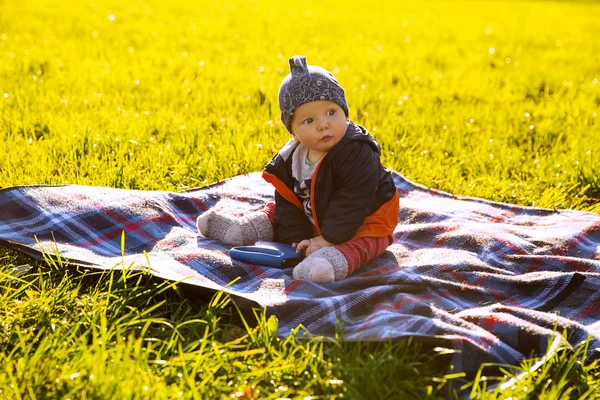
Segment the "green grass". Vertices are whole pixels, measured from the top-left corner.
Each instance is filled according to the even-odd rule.
[[[346,90],[352,120],[366,126],[382,144],[384,164],[417,182],[457,194],[519,204],[600,212],[600,152],[597,145],[600,134],[600,46],[599,3],[588,1],[434,1],[376,5],[369,2],[306,1],[289,4],[272,1],[191,2],[132,1],[128,2],[0,0],[0,186],[73,183],[153,190],[184,190],[262,168],[289,136],[279,121],[276,90],[288,70],[288,56],[306,54],[309,62],[332,70]],[[358,344],[272,337],[274,321],[261,316],[247,327],[225,297],[195,304],[180,296],[181,288],[138,274],[113,275],[78,271],[60,264],[34,263],[5,249],[0,255],[0,397],[12,398],[90,398],[171,397],[196,398],[238,397],[389,398],[441,396],[440,389],[455,381],[442,375],[431,352],[419,351],[415,343]],[[600,378],[593,365],[572,367],[581,355],[558,352],[540,369],[501,391],[478,397],[503,398],[564,398],[570,391],[574,397],[599,395],[593,391]],[[15,266],[31,262],[33,269],[16,278]],[[470,385],[483,388],[487,381],[478,379]]]
[[[16,253],[1,257],[0,280],[3,330],[0,334],[0,361],[4,367],[0,377],[0,397],[14,399],[23,397],[58,398],[217,398],[227,396],[253,398],[274,398],[318,395],[313,398],[331,398],[346,394],[360,396],[377,393],[386,398],[416,393],[418,398],[426,396],[427,386],[432,384],[430,357],[415,355],[416,346],[404,341],[395,343],[355,344],[332,340],[276,337],[277,320],[258,311],[250,324],[222,293],[199,305],[183,299],[174,283],[158,282],[141,273],[105,273],[82,271],[51,261],[32,272],[19,272]],[[374,386],[378,377],[403,373],[414,378],[391,387]]]

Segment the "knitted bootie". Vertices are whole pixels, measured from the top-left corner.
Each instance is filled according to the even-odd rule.
[[[254,212],[244,216],[235,216],[210,209],[197,218],[197,226],[199,233],[208,238],[220,240],[227,244],[235,246],[251,245],[258,241],[269,241],[273,240],[273,229],[270,221],[267,215],[263,212]]]
[[[347,276],[348,270],[348,264],[346,259],[342,253],[334,247],[328,246],[316,251],[300,262],[293,270],[293,279],[308,280],[317,283],[324,283],[342,280]]]

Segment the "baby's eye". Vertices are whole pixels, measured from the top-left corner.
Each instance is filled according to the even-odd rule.
[[[313,122],[313,119],[311,118],[309,118],[304,121],[306,124],[309,124]]]
[[[332,116],[334,115],[336,111],[333,109],[329,109],[331,110],[328,110],[327,114],[328,116]]]

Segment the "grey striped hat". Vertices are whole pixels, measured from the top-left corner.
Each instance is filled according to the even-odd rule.
[[[317,100],[329,100],[335,102],[343,109],[346,116],[348,117],[349,113],[344,90],[335,78],[330,72],[319,66],[308,66],[305,56],[294,56],[289,59],[290,73],[284,78],[279,89],[279,107],[281,111],[281,120],[285,126],[288,132],[292,133],[291,124],[292,117],[295,111],[300,105]]]

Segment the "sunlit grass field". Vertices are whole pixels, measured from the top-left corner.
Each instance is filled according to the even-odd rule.
[[[289,137],[279,119],[276,90],[289,70],[287,57],[299,54],[333,72],[346,91],[352,120],[367,127],[383,147],[382,163],[414,181],[452,193],[532,206],[600,211],[600,3],[588,1],[413,1],[409,2],[255,1],[204,2],[0,0],[0,186],[71,183],[136,189],[181,191],[262,168]],[[258,313],[258,324],[241,317],[226,297],[192,303],[171,284],[156,282],[143,275],[99,275],[56,263],[36,263],[7,250],[0,250],[0,398],[305,398],[424,398],[451,395],[452,376],[445,376],[434,355],[408,343],[355,344],[273,338],[274,323]],[[576,356],[554,356],[547,370],[529,376],[509,388],[485,394],[491,398],[525,398],[593,395],[600,376],[590,365],[579,375],[568,372]],[[26,262],[35,266],[30,272],[15,267]],[[485,386],[477,380],[468,388]]]

